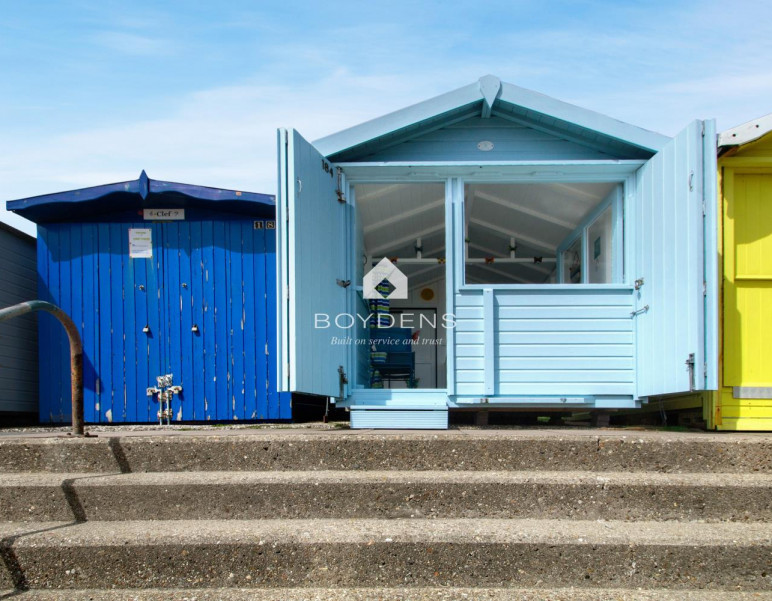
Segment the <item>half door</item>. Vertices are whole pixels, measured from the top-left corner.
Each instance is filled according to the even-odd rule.
[[[635,185],[635,311],[632,316],[636,323],[637,397],[644,397],[716,388],[717,356],[716,284],[717,266],[715,194],[716,164],[714,122],[694,121],[637,171]]]
[[[279,297],[278,320],[279,390],[337,397],[341,394],[341,372],[348,375],[350,354],[344,339],[354,333],[354,317],[347,313],[348,295],[353,293],[357,283],[352,283],[345,250],[351,235],[347,202],[343,193],[343,174],[295,131],[281,129],[279,133],[279,198],[277,204],[277,262]]]

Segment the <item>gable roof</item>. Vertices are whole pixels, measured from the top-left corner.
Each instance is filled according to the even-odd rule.
[[[529,127],[552,133],[588,145],[612,145],[639,155],[653,155],[670,139],[666,136],[625,123],[593,111],[581,108],[530,90],[506,83],[491,75],[487,75],[473,83],[458,89],[341,131],[315,141],[314,146],[323,154],[333,160],[342,160],[359,154],[356,149],[395,144],[430,130],[440,128],[475,116],[486,118],[495,115],[515,121]]]
[[[15,200],[6,202],[6,208],[36,223],[73,221],[79,218],[144,208],[203,208],[250,215],[273,215],[275,211],[275,197],[271,195],[222,189],[149,179],[144,169],[137,180],[109,184]]]
[[[720,133],[718,137],[718,145],[721,154],[732,147],[741,146],[758,140],[772,131],[772,113],[771,113],[756,119],[752,120]]]

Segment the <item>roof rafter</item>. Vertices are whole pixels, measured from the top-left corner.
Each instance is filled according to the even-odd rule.
[[[513,237],[517,240],[524,242],[538,249],[542,249],[548,252],[556,253],[557,247],[548,244],[517,231],[501,227],[482,220],[478,218],[473,218],[469,221],[473,224],[497,233],[506,237],[507,239]]]
[[[486,192],[475,190],[474,193],[475,196],[484,200],[504,207],[562,227],[571,231],[578,225],[561,219],[538,210],[523,206],[513,202],[508,201]]]
[[[367,225],[363,230],[365,234],[366,234],[385,226],[394,224],[416,216],[436,208],[444,206],[445,202],[445,197],[422,205],[408,211],[393,215],[383,220]]]

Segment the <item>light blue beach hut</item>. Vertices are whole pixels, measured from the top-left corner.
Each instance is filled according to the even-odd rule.
[[[350,410],[353,428],[446,428],[451,409],[606,410],[634,408],[654,396],[717,388],[716,139],[714,121],[695,121],[672,139],[504,82],[487,75],[471,85],[309,143],[295,130],[279,130],[280,193],[277,210],[279,294],[279,390],[328,396]],[[408,372],[389,369],[396,360],[410,366]],[[392,357],[388,351],[392,340],[400,346]]]

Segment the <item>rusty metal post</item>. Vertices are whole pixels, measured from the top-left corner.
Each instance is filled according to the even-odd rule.
[[[35,311],[45,311],[57,318],[64,328],[68,336],[70,348],[72,420],[72,436],[85,436],[84,421],[83,374],[83,347],[77,326],[65,312],[54,304],[38,300],[25,302],[0,310],[0,321],[23,315]]]

